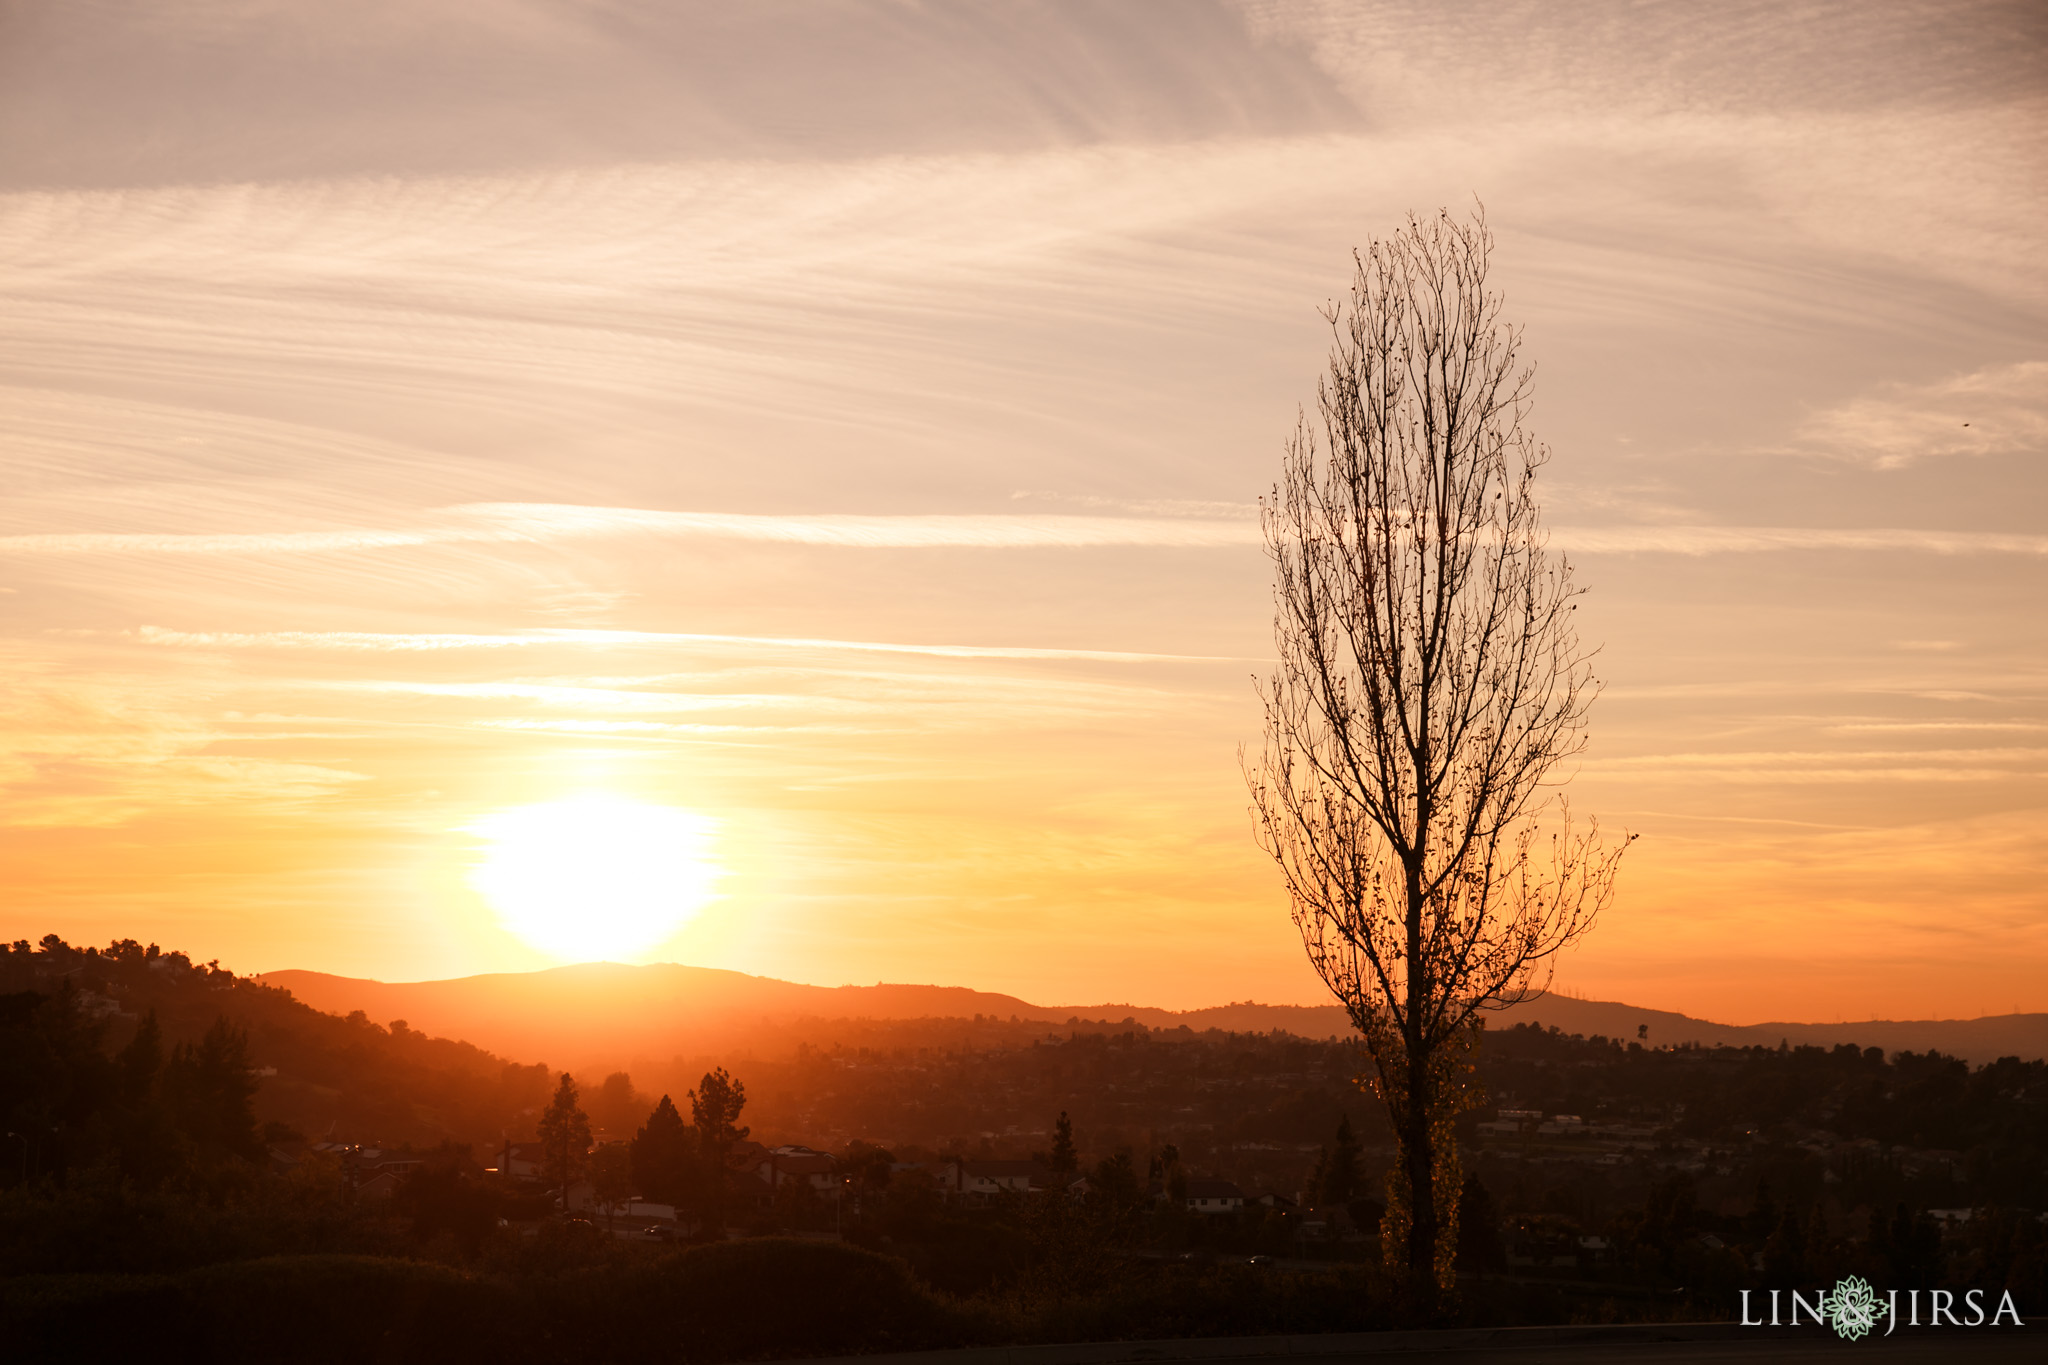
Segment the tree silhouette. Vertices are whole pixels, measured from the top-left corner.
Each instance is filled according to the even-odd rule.
[[[1362,1193],[1361,1150],[1347,1115],[1342,1115],[1336,1130],[1333,1146],[1322,1149],[1311,1177],[1309,1189],[1310,1202],[1319,1207],[1347,1205]]]
[[[1073,1137],[1073,1128],[1067,1112],[1062,1111],[1056,1121],[1052,1146],[1047,1164],[1054,1173],[1071,1179],[1078,1170],[1079,1160]]]
[[[646,1098],[635,1091],[629,1073],[615,1072],[606,1076],[595,1092],[588,1096],[585,1106],[595,1130],[600,1130],[614,1138],[630,1130],[636,1113],[645,1112]]]
[[[748,1137],[750,1130],[736,1122],[746,1103],[745,1086],[720,1067],[704,1075],[698,1088],[689,1093],[704,1182],[705,1213],[714,1223],[722,1217],[726,1201],[728,1166],[733,1146]]]
[[[174,1124],[203,1159],[234,1157],[254,1161],[263,1154],[252,1102],[258,1086],[249,1062],[246,1033],[221,1016],[196,1045],[183,1043],[174,1048],[162,1073],[165,1098]],[[144,1060],[135,1057],[129,1064],[139,1069]]]
[[[1548,454],[1524,427],[1532,375],[1517,364],[1520,333],[1500,320],[1500,297],[1485,287],[1492,240],[1481,215],[1464,224],[1445,214],[1407,225],[1357,256],[1349,297],[1325,311],[1333,339],[1313,421],[1300,415],[1261,518],[1275,579],[1277,670],[1262,686],[1265,745],[1247,771],[1260,845],[1278,862],[1310,961],[1365,1038],[1400,1151],[1390,1182],[1387,1245],[1421,1311],[1433,1312],[1437,1287],[1451,1284],[1459,1173],[1451,1121],[1471,1101],[1470,1052],[1480,1013],[1532,997],[1547,959],[1585,932],[1610,896],[1619,849],[1603,850],[1596,828],[1574,837],[1567,809],[1547,839],[1538,833],[1555,765],[1580,751],[1595,684],[1571,623],[1577,595],[1567,561],[1548,552],[1534,488]]]
[[[590,1154],[588,1166],[595,1201],[605,1209],[608,1232],[612,1228],[617,1206],[628,1200],[634,1192],[633,1166],[631,1152],[626,1144],[613,1142],[601,1145]]]
[[[685,1203],[691,1191],[691,1134],[669,1096],[663,1095],[632,1141],[630,1147],[631,1171],[641,1190],[649,1199],[672,1204]]]
[[[1458,1262],[1462,1268],[1479,1271],[1498,1271],[1505,1268],[1505,1249],[1501,1241],[1497,1208],[1490,1193],[1477,1176],[1473,1175],[1465,1178],[1460,1194],[1457,1228]]]
[[[572,1077],[564,1071],[553,1098],[538,1123],[546,1172],[561,1191],[561,1208],[567,1213],[569,1185],[582,1168],[591,1142],[591,1131],[587,1116],[579,1105],[579,1091]]]

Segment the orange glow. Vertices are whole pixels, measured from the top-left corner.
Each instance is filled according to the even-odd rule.
[[[838,5],[794,26],[734,5],[720,42],[639,46],[608,6],[408,5],[167,9],[141,32],[102,6],[57,6],[12,35],[0,175],[0,933],[154,940],[233,967],[420,980],[594,957],[658,958],[813,983],[936,982],[1054,1001],[1319,1003],[1273,869],[1253,845],[1238,746],[1256,743],[1273,608],[1255,507],[1329,343],[1315,307],[1344,286],[1363,238],[1480,194],[1500,243],[1490,271],[1533,363],[1546,525],[1588,591],[1577,616],[1603,685],[1572,808],[1637,835],[1612,912],[1559,970],[1577,991],[1729,1022],[2048,1009],[2048,633],[2048,266],[2041,85],[2030,48],[1962,24],[1933,51],[1915,22],[1874,23],[1845,49],[1833,10],[1703,30],[1691,6],[1640,6],[1619,26],[1567,6],[1530,7],[1513,42],[1427,6],[1231,5],[1138,33],[1117,6],[1066,6],[928,27]]]

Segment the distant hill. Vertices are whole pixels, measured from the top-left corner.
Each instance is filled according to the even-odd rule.
[[[494,974],[431,982],[387,983],[293,969],[260,977],[317,1009],[343,1014],[360,1009],[378,1023],[403,1018],[414,1030],[466,1039],[501,1056],[554,1059],[580,1066],[729,1051],[775,1052],[803,1042],[802,1021],[988,1019],[1062,1027],[1073,1021],[1100,1025],[1141,1024],[1148,1028],[1272,1032],[1322,1039],[1351,1033],[1350,1022],[1339,1007],[1265,1005],[1247,1002],[1179,1012],[1126,1004],[1051,1006],[969,988],[895,984],[822,988],[724,970],[669,964],[639,966],[593,963],[522,974]],[[1891,1052],[1938,1050],[1979,1064],[2012,1054],[2031,1059],[2048,1056],[2048,1014],[2010,1014],[1977,1019],[1726,1025],[1617,1002],[1548,996],[1495,1016],[1495,1027],[1530,1021],[1576,1033],[1634,1039],[1646,1024],[1650,1046],[1689,1043],[1733,1046],[1854,1043]]]

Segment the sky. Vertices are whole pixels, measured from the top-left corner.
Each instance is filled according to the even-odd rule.
[[[245,972],[297,967],[400,981],[540,967],[586,955],[689,962],[820,984],[935,981],[1062,1003],[1320,1003],[1273,868],[1254,845],[1238,751],[1260,736],[1252,679],[1271,656],[1270,576],[1254,514],[1329,341],[1317,309],[1347,286],[1351,252],[1416,213],[1484,211],[1497,240],[1491,273],[1533,364],[1547,526],[1574,566],[1603,690],[1568,788],[1575,810],[1635,834],[1613,906],[1557,972],[1571,991],[1734,1022],[1976,1016],[2048,1007],[2048,13],[2029,3],[918,3],[676,4],[631,0],[15,1],[0,19],[0,913],[7,938],[152,939]],[[623,947],[566,903],[549,934],[518,933],[503,888],[632,861],[667,828],[687,850],[688,917]],[[502,859],[507,830],[583,830],[545,875]]]

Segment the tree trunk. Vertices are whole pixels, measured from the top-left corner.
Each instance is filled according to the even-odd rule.
[[[1437,1099],[1430,1075],[1431,1056],[1423,1021],[1431,986],[1429,974],[1423,967],[1423,920],[1425,903],[1419,854],[1406,857],[1406,925],[1410,967],[1407,979],[1407,1021],[1402,1031],[1406,1065],[1407,1117],[1402,1136],[1403,1157],[1409,1185],[1408,1273],[1410,1294],[1419,1316],[1432,1316],[1436,1298],[1435,1257],[1438,1222],[1435,1202],[1433,1141]],[[1426,847],[1430,804],[1425,793],[1418,797],[1414,849]],[[1421,755],[1417,764],[1426,765],[1426,755]]]
[[[1439,1226],[1434,1177],[1435,1157],[1433,1138],[1435,1108],[1429,1074],[1429,1057],[1417,1048],[1408,1056],[1409,1113],[1402,1138],[1403,1156],[1409,1188],[1409,1216],[1407,1263],[1410,1295],[1419,1314],[1426,1318],[1434,1313],[1437,1293],[1436,1255]]]

